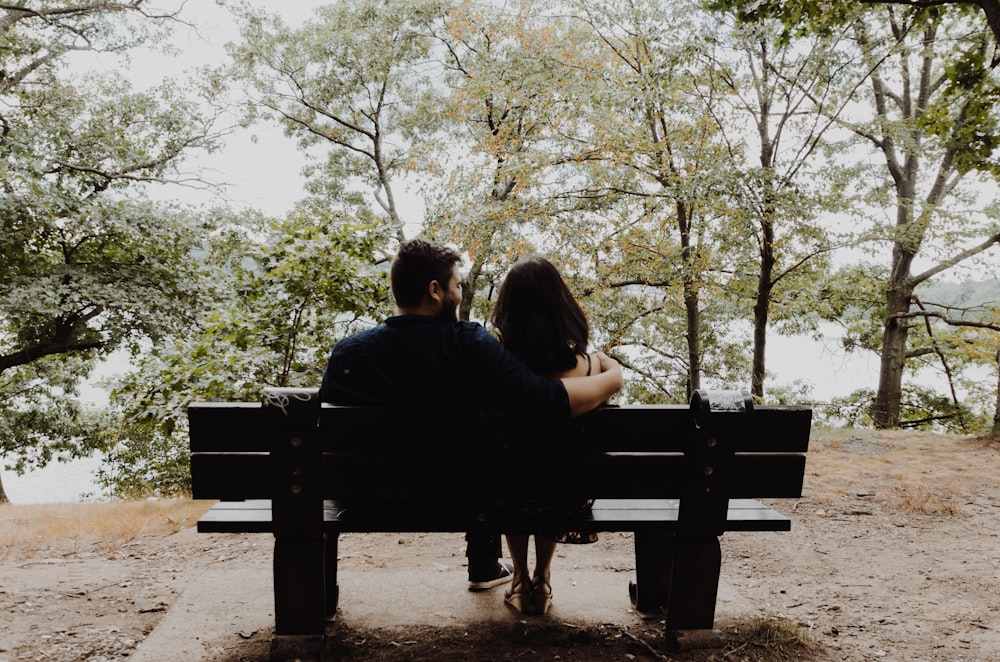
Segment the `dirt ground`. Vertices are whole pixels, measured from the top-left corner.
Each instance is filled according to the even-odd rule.
[[[729,533],[722,538],[722,580],[753,608],[745,617],[716,623],[730,640],[725,648],[671,654],[656,620],[629,629],[598,623],[564,623],[541,617],[482,628],[410,628],[405,632],[362,630],[338,623],[334,654],[342,660],[578,660],[839,660],[1000,661],[1000,442],[909,432],[854,431],[813,432],[803,499],[771,504],[792,517],[792,532],[777,534]],[[270,555],[270,540],[264,536],[196,534],[189,521],[175,522],[175,532],[141,532],[126,541],[110,541],[100,533],[14,542],[0,548],[0,662],[39,660],[96,662],[127,659],[195,577],[212,563],[237,563]],[[414,555],[394,535],[344,536],[340,549],[344,563],[405,565]],[[574,561],[613,571],[633,568],[631,540],[628,534],[604,534],[599,543],[574,550]],[[270,632],[234,632],[232,647],[219,653],[219,661],[266,660]],[[420,555],[453,554],[454,535],[422,536]],[[25,525],[26,507],[0,506],[0,535]]]

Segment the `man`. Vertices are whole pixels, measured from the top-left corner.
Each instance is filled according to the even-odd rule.
[[[551,379],[535,374],[505,348],[480,324],[457,321],[457,309],[461,299],[460,256],[455,250],[421,239],[404,241],[391,267],[390,280],[398,314],[385,320],[385,324],[343,339],[332,349],[320,392],[321,400],[335,404],[358,405],[410,405],[431,409],[486,407],[499,410],[514,410],[553,420],[565,419],[594,409],[623,387],[621,367],[606,355],[597,353],[603,370],[593,376]],[[466,534],[470,590],[483,590],[512,580],[511,565],[496,560],[501,556],[500,535],[486,536]],[[443,430],[441,419],[428,413],[426,429]]]

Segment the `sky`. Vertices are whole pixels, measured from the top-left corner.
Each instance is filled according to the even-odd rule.
[[[215,154],[201,156],[194,162],[207,171],[209,180],[225,182],[227,199],[236,206],[251,206],[271,215],[279,215],[291,208],[295,201],[303,196],[301,169],[304,161],[293,140],[284,136],[280,128],[270,125],[260,125],[248,130],[240,130],[227,139],[224,149]],[[176,31],[173,44],[182,51],[179,56],[172,58],[153,53],[138,55],[133,60],[132,77],[138,84],[158,82],[164,76],[181,74],[198,66],[223,62],[226,58],[225,44],[238,38],[238,29],[231,15],[213,2],[198,0],[186,3],[182,14],[195,28],[180,26]],[[306,0],[257,0],[253,3],[272,12],[280,12],[286,23],[295,24],[305,21],[320,3]],[[191,202],[217,203],[215,197],[186,190],[175,190],[171,193]]]

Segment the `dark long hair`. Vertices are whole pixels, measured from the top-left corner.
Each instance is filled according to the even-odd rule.
[[[548,260],[539,256],[530,256],[520,260],[512,266],[501,286],[492,316],[492,323],[499,333],[501,342],[524,361],[533,370],[541,374],[554,375],[570,370],[577,365],[577,356],[586,352],[589,334],[589,325],[585,315],[557,270]]]

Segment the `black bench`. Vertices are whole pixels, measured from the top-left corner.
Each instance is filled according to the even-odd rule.
[[[562,530],[634,533],[635,579],[628,588],[637,611],[664,614],[668,633],[713,629],[721,562],[719,536],[727,531],[789,531],[790,519],[753,499],[801,497],[812,410],[804,407],[754,407],[747,393],[697,392],[688,406],[628,406],[603,408],[565,423],[542,423],[484,410],[448,410],[436,430],[454,430],[443,439],[413,432],[413,421],[426,421],[427,410],[319,405],[315,389],[265,389],[262,403],[193,403],[189,408],[193,498],[220,500],[198,522],[198,532],[257,532],[274,534],[275,636],[271,652],[276,660],[287,650],[321,651],[327,627],[338,605],[337,535],[346,532],[524,532]],[[541,520],[503,515],[477,504],[514,496],[597,498],[591,513]],[[407,500],[420,506],[400,511],[344,507],[343,501]],[[518,463],[533,466],[532,476],[548,476],[539,483],[508,469]]]

